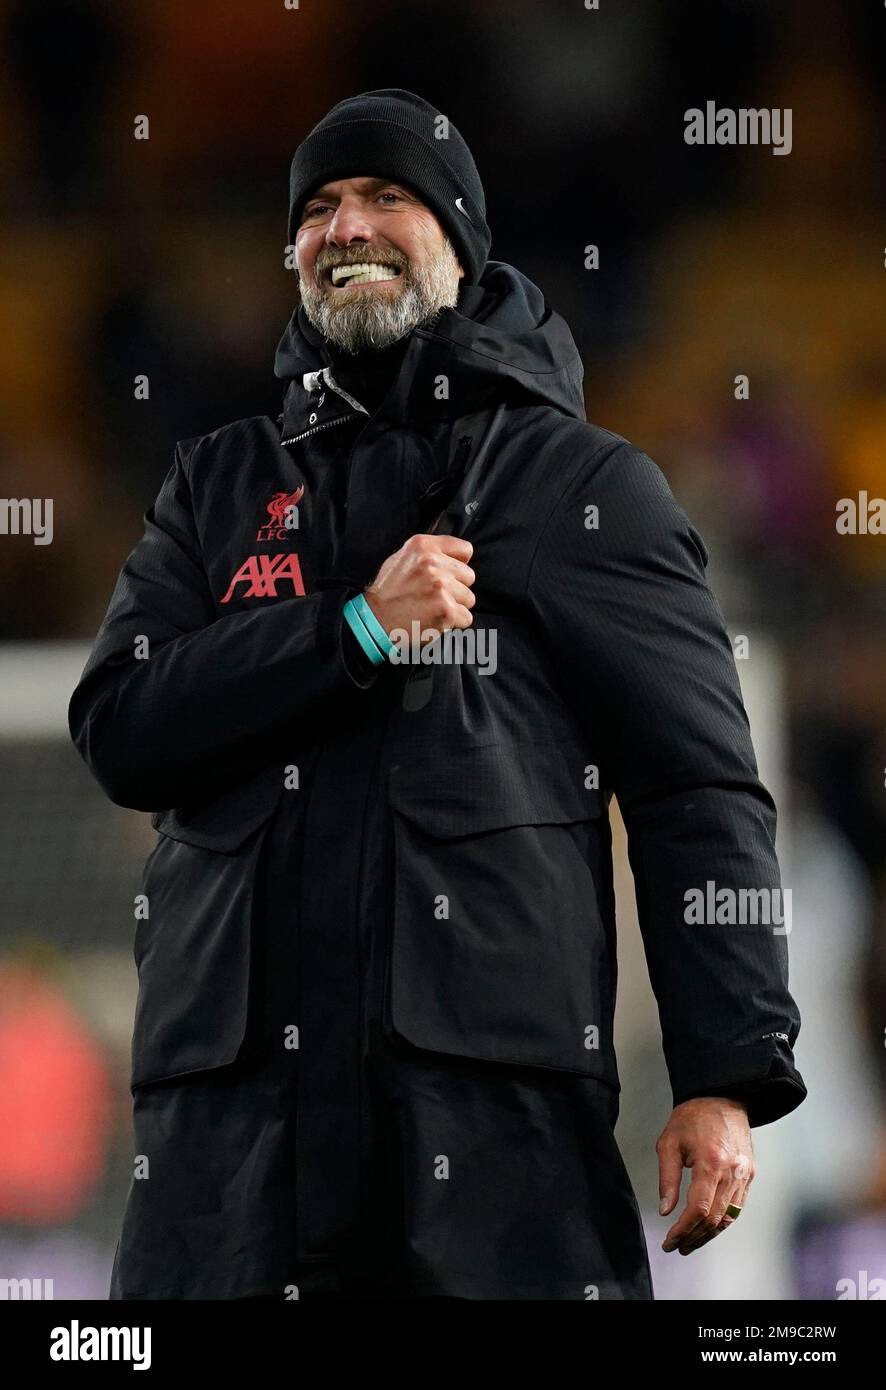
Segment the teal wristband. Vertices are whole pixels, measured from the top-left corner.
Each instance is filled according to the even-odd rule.
[[[344,616],[365,654],[374,665],[382,664],[385,659],[385,655],[376,645],[363,623],[351,599],[345,605],[343,611]]]
[[[385,657],[389,657],[396,645],[376,617],[362,592],[353,597],[351,601],[370,636],[382,652]]]

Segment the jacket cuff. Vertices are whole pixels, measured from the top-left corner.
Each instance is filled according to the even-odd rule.
[[[742,1101],[747,1108],[749,1124],[752,1128],[775,1121],[790,1113],[800,1105],[807,1095],[805,1083],[794,1065],[789,1046],[776,1040],[740,1046],[700,1044],[690,1052],[686,1045],[669,1048],[668,1067],[671,1078],[674,1105],[703,1096],[721,1096]]]
[[[376,664],[371,662],[361,647],[349,624],[343,620],[340,625],[340,639],[342,659],[349,674],[354,682],[365,689],[373,684],[382,671],[383,663]]]
[[[330,583],[325,586],[320,600],[317,627],[317,638],[318,650],[322,657],[336,659],[354,686],[365,689],[374,684],[382,669],[382,665],[374,665],[362,650],[357,640],[343,616],[343,608],[348,599],[362,590],[360,586],[346,578],[336,583]]]

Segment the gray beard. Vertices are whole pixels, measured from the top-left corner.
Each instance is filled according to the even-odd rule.
[[[332,292],[319,285],[314,277],[301,279],[299,287],[301,300],[307,318],[323,335],[326,340],[344,352],[356,355],[367,350],[382,350],[394,344],[418,326],[431,324],[443,308],[456,307],[460,284],[458,258],[451,242],[447,237],[440,252],[429,264],[404,266],[398,279],[403,282],[394,294],[355,291],[336,304]]]

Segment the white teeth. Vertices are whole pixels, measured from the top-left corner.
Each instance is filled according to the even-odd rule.
[[[397,277],[398,272],[396,268],[380,263],[354,263],[334,267],[332,271],[332,283],[337,286],[346,282],[357,284],[389,280]]]

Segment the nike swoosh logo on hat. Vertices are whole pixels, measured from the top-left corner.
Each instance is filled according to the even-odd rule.
[[[470,215],[462,204],[462,199],[463,198],[459,197],[455,199],[455,204],[459,211],[461,211],[466,217],[470,222]]]

